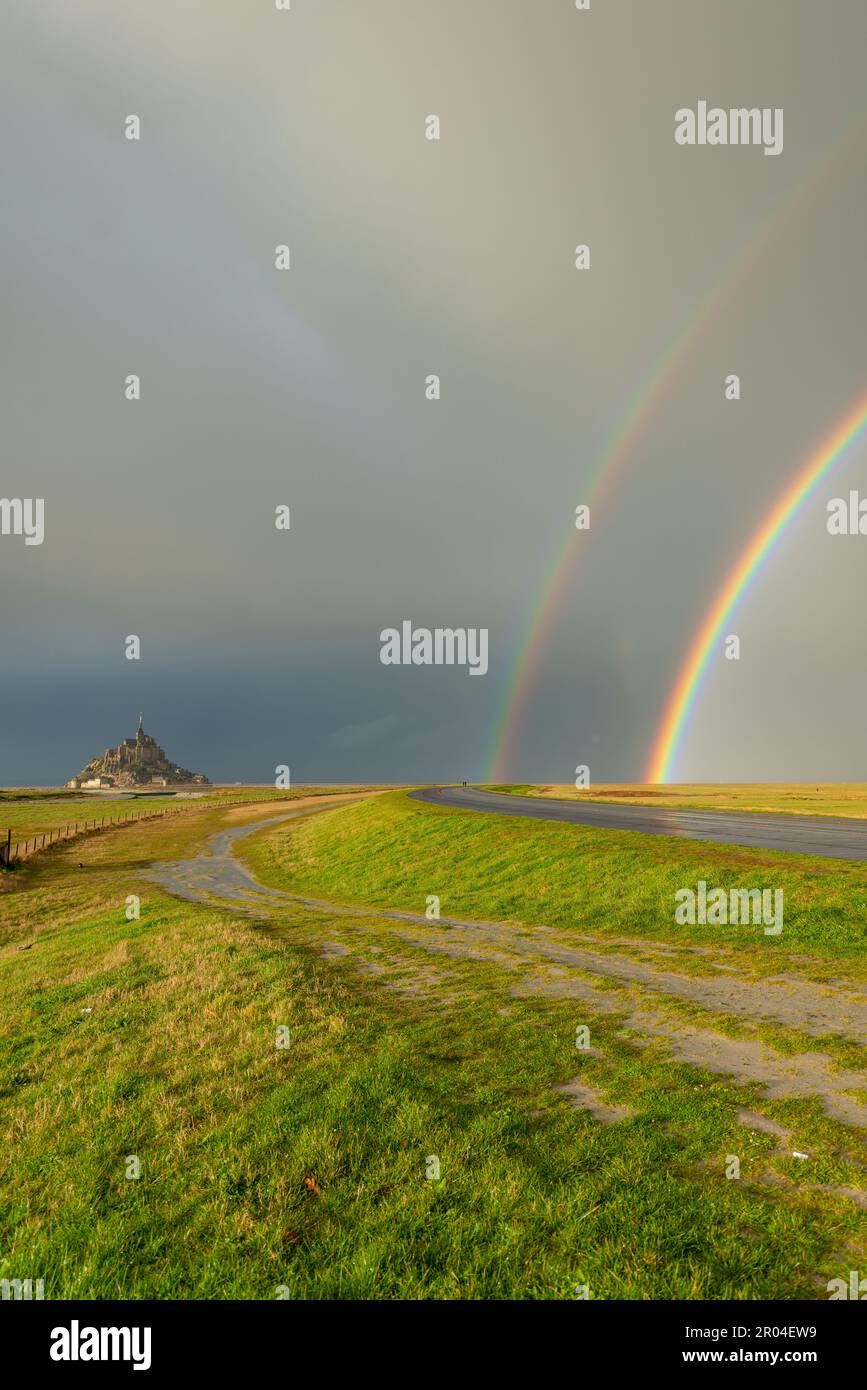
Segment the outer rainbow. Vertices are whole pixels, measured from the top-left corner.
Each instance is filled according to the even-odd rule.
[[[646,781],[657,783],[669,781],[674,763],[704,678],[709,670],[724,627],[735,611],[775,545],[819,483],[867,428],[867,399],[865,395],[810,459],[764,520],[737,561],[697,632],[667,703],[646,772]]]

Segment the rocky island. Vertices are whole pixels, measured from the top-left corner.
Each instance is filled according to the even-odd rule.
[[[209,785],[209,779],[200,773],[195,773],[170,762],[154,738],[143,732],[141,715],[135,736],[124,739],[117,747],[107,749],[101,757],[92,759],[78,775],[70,779],[66,785],[71,788],[190,785]]]

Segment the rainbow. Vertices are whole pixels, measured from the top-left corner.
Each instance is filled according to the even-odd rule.
[[[867,396],[864,396],[807,462],[764,519],[740,556],[700,625],[677,677],[660,724],[646,773],[646,780],[653,783],[667,782],[704,681],[713,661],[723,630],[745,597],[769,556],[819,484],[867,430]]]
[[[819,160],[813,162],[768,219],[726,265],[679,330],[669,340],[659,364],[632,399],[624,415],[603,442],[598,461],[575,500],[591,507],[591,528],[596,526],[598,510],[637,443],[644,437],[650,421],[676,380],[679,368],[690,361],[697,339],[772,243],[779,222],[789,218],[801,202],[845,162],[857,147],[867,123],[863,113]],[[567,508],[567,521],[552,547],[552,557],[545,569],[536,596],[523,625],[495,712],[484,762],[483,781],[505,782],[544,659],[572,588],[570,582],[578,556],[593,533],[575,531],[572,508]]]

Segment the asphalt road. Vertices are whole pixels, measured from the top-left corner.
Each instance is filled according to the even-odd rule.
[[[462,809],[570,823],[605,829],[622,830],[855,861],[867,860],[867,821],[838,818],[740,812],[658,809],[652,806],[566,801],[485,792],[473,787],[426,788],[410,794],[416,799]]]

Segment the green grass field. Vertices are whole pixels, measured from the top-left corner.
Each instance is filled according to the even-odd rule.
[[[681,953],[659,958],[688,990],[716,987],[721,961],[766,993],[781,971],[823,996],[862,975],[867,883],[861,867],[457,812],[390,793],[264,829],[237,847],[260,881],[321,899],[422,913],[421,923],[292,907],[269,913],[175,899],[144,877],[153,862],[190,857],[218,830],[278,813],[273,805],[207,809],[58,846],[2,879],[2,1156],[0,1160],[0,1278],[45,1278],[46,1297],[127,1298],[391,1298],[573,1299],[579,1286],[601,1299],[827,1298],[826,1281],[865,1264],[863,1131],[831,1115],[816,1094],[766,1096],[758,1083],[681,1060],[675,1038],[720,1037],[738,1047],[772,1049],[785,1069],[821,1052],[840,1073],[864,1067],[864,1049],[847,1029],[818,1038],[798,1025],[725,1012],[654,986],[652,1032],[643,1029],[649,991],[640,983],[526,955],[526,940],[557,952],[589,939],[614,969],[654,968],[653,944]],[[703,875],[710,882],[784,884],[787,906],[784,936],[771,942],[755,929],[673,928],[670,894]],[[473,932],[422,918],[430,894],[448,915],[505,924]],[[556,1090],[580,1077],[586,1105]],[[590,1026],[591,1051],[576,1050],[576,1026]],[[141,897],[140,920],[126,920],[127,898]],[[741,1179],[724,1177],[729,1156],[739,1156]],[[131,1155],[140,1162],[140,1178],[126,1177]],[[288,1028],[289,1047],[276,1047],[278,1028]]]
[[[207,789],[200,797],[182,798],[149,794],[145,796],[124,795],[96,796],[87,792],[29,789],[0,792],[0,840],[5,841],[7,829],[11,829],[13,842],[86,822],[108,825],[111,820],[130,814],[149,814],[169,810],[183,812],[232,803],[279,801],[296,795],[325,795],[334,789],[326,787],[302,788],[286,791],[265,787],[215,787]]]
[[[864,818],[867,814],[867,784],[790,784],[786,785],[736,784],[715,785],[711,784],[600,784],[578,791],[573,784],[543,784],[487,785],[485,790],[521,795],[650,805],[669,808],[708,809]]]

